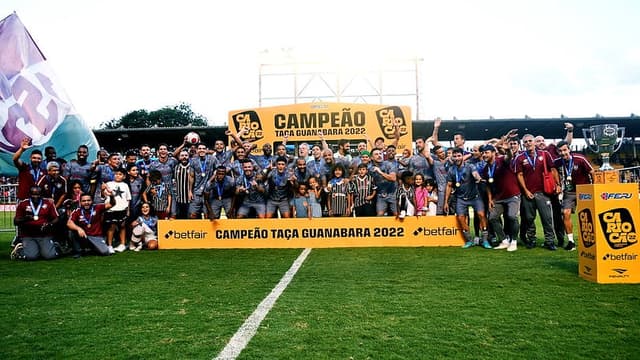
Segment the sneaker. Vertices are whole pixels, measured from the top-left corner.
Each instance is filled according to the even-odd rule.
[[[14,245],[13,249],[10,254],[10,259],[13,260],[19,260],[24,259],[24,248],[22,243],[21,242]]]
[[[461,247],[464,249],[466,249],[474,246],[475,245],[473,241],[468,241]]]
[[[473,241],[474,243],[474,245],[479,245],[480,241],[480,238],[478,237],[474,237]]]
[[[557,250],[557,248],[554,243],[545,243],[543,246],[543,248],[545,248],[551,251],[553,251]]]
[[[114,254],[115,252],[114,248],[112,246],[108,246],[108,250],[109,254]]]
[[[402,210],[399,215],[400,220],[401,219],[404,219],[406,216],[406,211],[404,210]]]
[[[499,249],[497,250],[503,249],[507,249],[509,247],[510,243],[507,239],[505,239],[496,247],[493,249]]]
[[[570,251],[576,251],[575,242],[571,241],[570,240],[564,248],[565,250]]]
[[[22,243],[22,240],[16,236],[15,235],[11,242],[11,248],[15,248],[17,245]]]
[[[484,240],[482,243],[482,247],[486,249],[492,249],[492,247],[488,240]]]
[[[517,242],[518,241],[514,240],[510,242],[507,249],[508,252],[512,252],[517,250]]]
[[[140,242],[140,244],[136,246],[133,250],[133,251],[138,252],[141,250],[142,250],[142,245]]]
[[[536,248],[536,241],[528,241],[530,242],[526,242],[526,248],[528,249],[532,249]]]
[[[130,251],[134,251],[136,247],[136,246],[132,241],[129,245],[129,249]]]
[[[114,247],[114,251],[118,252],[122,252],[126,250],[126,246],[123,244],[118,245],[115,249]]]

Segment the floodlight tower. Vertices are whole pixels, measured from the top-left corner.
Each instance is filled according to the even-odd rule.
[[[371,56],[354,58],[350,56],[336,59],[329,59],[325,56],[302,57],[293,49],[280,49],[275,51],[266,49],[260,54],[261,58],[259,69],[259,106],[273,106],[296,103],[315,102],[336,102],[399,105],[411,106],[413,120],[421,118],[420,75],[420,68],[423,63],[422,58],[396,59],[381,60],[377,57]]]

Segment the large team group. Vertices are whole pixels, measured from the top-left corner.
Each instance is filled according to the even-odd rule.
[[[79,145],[75,160],[57,159],[55,149],[31,150],[28,164],[20,158],[31,147],[29,139],[24,139],[13,159],[18,171],[17,207],[14,221],[17,233],[11,257],[29,260],[55,258],[65,254],[79,257],[88,252],[107,255],[128,250],[154,249],[158,247],[157,228],[158,220],[170,219],[267,218],[288,218],[394,216],[400,221],[408,216],[455,215],[465,238],[464,249],[477,245],[486,248],[516,250],[518,237],[527,248],[536,248],[536,213],[540,218],[544,235],[544,247],[552,251],[562,245],[568,250],[575,249],[571,217],[576,205],[576,186],[592,182],[593,168],[583,156],[570,152],[573,126],[566,122],[567,137],[556,144],[546,144],[544,137],[527,134],[519,138],[516,129],[466,150],[464,133],[456,132],[448,149],[437,140],[441,120],[436,118],[432,135],[415,137],[415,149],[405,149],[397,156],[399,130],[392,144],[385,144],[385,138],[363,139],[353,151],[349,140],[339,140],[335,149],[326,142],[322,131],[318,131],[317,143],[299,143],[294,155],[287,152],[287,138],[276,144],[275,154],[270,143],[263,144],[260,155],[253,155],[257,146],[253,141],[242,141],[247,129],[226,133],[233,139],[227,146],[222,139],[215,139],[212,150],[205,141],[190,145],[187,141],[171,151],[168,144],[158,144],[155,155],[147,144],[122,154],[101,149],[91,161],[87,146]],[[544,177],[553,179],[553,189],[545,189]]]

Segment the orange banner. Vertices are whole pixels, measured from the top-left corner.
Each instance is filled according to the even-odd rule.
[[[322,131],[327,142],[334,143],[343,138],[352,142],[363,141],[368,137],[372,141],[379,137],[384,138],[387,145],[395,140],[395,124],[399,127],[400,137],[397,148],[399,154],[405,149],[412,149],[411,109],[407,106],[397,106],[345,103],[304,103],[283,106],[267,107],[229,111],[229,129],[236,133],[243,128],[249,128],[249,133],[241,137],[243,141],[248,140],[257,144],[256,153],[261,153],[263,144],[268,143],[272,144],[281,142],[286,137],[289,143],[307,142],[311,144],[321,141],[317,131]]]
[[[334,218],[292,219],[226,219],[213,221],[205,220],[161,220],[158,225],[159,249],[220,248],[319,248],[342,247],[389,247],[460,246],[464,243],[462,233],[458,226],[454,216],[438,216],[436,217],[414,217],[398,220],[392,217]]]

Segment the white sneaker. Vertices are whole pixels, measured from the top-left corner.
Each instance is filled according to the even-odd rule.
[[[136,246],[135,245],[132,241],[129,245],[129,250],[131,251],[135,251]]]
[[[136,246],[133,250],[133,251],[138,252],[142,249],[142,243],[140,243],[140,244]]]
[[[496,247],[493,249],[507,249],[509,247],[510,243],[507,239],[505,239]]]
[[[507,250],[508,252],[512,252],[517,250],[517,242],[518,241],[514,240],[513,241],[512,240],[508,246]]]
[[[115,252],[114,248],[112,246],[108,246],[108,250],[109,254],[114,254]]]
[[[117,252],[122,252],[126,250],[126,246],[123,244],[118,245],[116,248],[113,249]]]
[[[480,238],[478,237],[474,237],[473,241],[474,245],[479,245],[480,242]]]
[[[399,215],[400,220],[401,219],[405,218],[406,215],[406,211],[404,210],[402,210]]]

